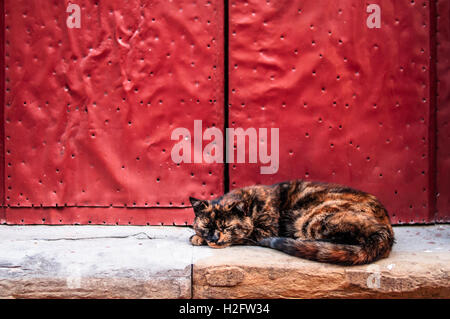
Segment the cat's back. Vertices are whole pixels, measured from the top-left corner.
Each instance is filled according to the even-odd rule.
[[[271,186],[276,190],[276,193],[279,198],[280,208],[285,211],[296,211],[300,213],[304,213],[314,211],[321,208],[326,208],[325,211],[329,211],[331,206],[336,211],[349,211],[362,213],[375,218],[383,222],[389,223],[389,219],[386,210],[379,200],[373,195],[363,191],[339,184],[299,180],[292,180],[275,184]]]

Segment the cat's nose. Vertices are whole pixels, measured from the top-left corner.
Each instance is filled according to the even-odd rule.
[[[207,237],[209,237],[209,241],[212,242],[217,242],[219,238],[219,236],[218,232],[215,232],[209,236]]]

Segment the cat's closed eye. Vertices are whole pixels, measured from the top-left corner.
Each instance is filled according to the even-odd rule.
[[[224,227],[224,231],[227,231],[232,232],[237,230],[241,227],[237,225],[232,225],[230,226],[226,226]]]

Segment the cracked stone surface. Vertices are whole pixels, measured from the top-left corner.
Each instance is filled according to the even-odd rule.
[[[194,230],[186,227],[94,226],[0,226],[0,298],[324,298],[433,297],[450,298],[450,225],[395,227],[397,242],[390,257],[370,265],[347,267],[324,264],[300,259],[267,248],[243,246],[218,249],[191,246],[188,241]]]
[[[289,256],[280,252],[260,247],[231,247],[220,250],[214,250],[212,255],[202,258],[197,258],[194,265],[193,298],[450,298],[450,225],[440,225],[438,226],[428,226],[394,227],[397,241],[389,258],[383,259],[369,265],[357,266],[342,266],[319,263]],[[209,249],[206,247],[195,247],[194,256],[200,251]]]
[[[192,247],[186,239],[190,236],[191,230],[187,228],[171,227],[138,227],[78,226],[1,226],[0,231],[0,297],[31,298],[75,297],[90,298],[191,298],[191,281]]]

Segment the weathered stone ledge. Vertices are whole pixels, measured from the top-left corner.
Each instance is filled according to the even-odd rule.
[[[192,247],[187,240],[193,232],[191,228],[175,227],[104,226],[0,226],[0,298],[450,298],[450,225],[395,227],[397,242],[390,257],[370,265],[347,267],[324,264],[295,258],[273,250],[259,247],[234,247],[218,250],[207,247]]]

